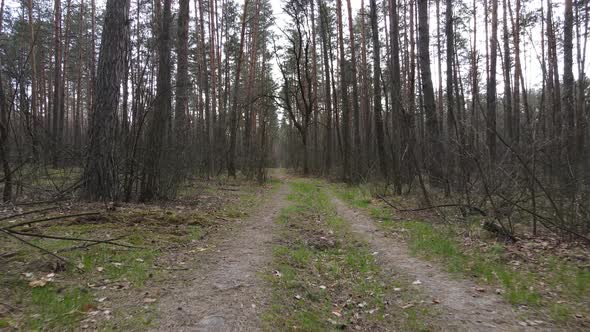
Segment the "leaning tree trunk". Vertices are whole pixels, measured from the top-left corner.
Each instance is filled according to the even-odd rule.
[[[118,186],[115,165],[115,150],[116,146],[115,131],[120,85],[124,70],[125,52],[125,41],[126,31],[129,26],[128,17],[130,0],[108,0],[106,5],[105,18],[99,56],[98,65],[91,116],[91,124],[89,136],[88,156],[83,174],[83,183],[82,187],[83,197],[96,200],[117,200]]]

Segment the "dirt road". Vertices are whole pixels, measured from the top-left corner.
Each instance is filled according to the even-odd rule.
[[[285,206],[285,198],[289,187],[282,183],[276,194],[259,208],[253,215],[241,221],[230,233],[220,234],[219,238],[210,240],[215,249],[198,260],[198,265],[192,273],[193,279],[182,287],[178,287],[161,300],[159,306],[160,318],[159,325],[153,330],[162,331],[250,331],[260,329],[259,318],[269,293],[261,274],[272,258],[272,240],[278,212]]]

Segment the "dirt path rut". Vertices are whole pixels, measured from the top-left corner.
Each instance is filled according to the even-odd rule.
[[[374,251],[378,252],[377,256],[384,272],[393,274],[397,272],[414,280],[420,280],[421,284],[418,286],[422,292],[440,302],[443,307],[440,325],[441,330],[462,331],[524,331],[530,330],[534,328],[521,326],[513,307],[505,302],[498,296],[490,292],[480,293],[475,290],[476,286],[472,281],[451,279],[449,275],[438,267],[432,265],[411,256],[404,244],[386,236],[370,218],[350,208],[334,196],[332,199],[339,215],[350,223],[352,230],[371,245]],[[544,330],[536,326],[535,331]],[[544,329],[555,331],[554,327]]]
[[[288,187],[284,182],[277,192],[251,216],[242,221],[230,232],[213,241],[216,250],[204,255],[191,275],[191,280],[182,287],[177,287],[161,300],[159,307],[160,315],[160,323],[154,330],[161,331],[251,331],[260,329],[259,317],[268,295],[265,283],[259,274],[269,264],[272,257],[272,241],[276,218],[279,212],[285,206]]]

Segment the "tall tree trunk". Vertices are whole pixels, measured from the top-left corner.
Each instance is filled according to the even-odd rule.
[[[376,0],[370,0],[370,17],[372,33],[373,49],[373,63],[374,75],[373,79],[374,105],[375,126],[377,142],[377,146],[380,164],[380,169],[383,176],[388,180],[387,156],[386,158],[384,127],[382,114],[381,91],[381,64],[380,45],[378,25],[377,8]]]
[[[129,27],[128,17],[130,0],[107,0],[101,45],[99,54],[98,71],[95,84],[95,96],[91,116],[91,120],[87,158],[82,180],[82,189],[83,197],[96,200],[116,200],[118,195],[118,187],[115,150],[116,146],[115,131],[120,84],[123,74],[125,51],[125,39],[126,31]]]
[[[357,67],[356,50],[354,29],[353,20],[353,14],[350,0],[347,0],[348,21],[350,38],[351,64],[351,70],[352,98],[353,120],[353,146],[352,150],[354,157],[354,164],[352,170],[353,173],[351,179],[355,182],[359,181],[359,176],[363,171],[359,168],[363,165],[360,158],[361,139],[360,130],[360,120],[359,99]]]
[[[207,77],[207,55],[205,42],[204,13],[204,9],[203,0],[198,0],[200,33],[199,46],[201,48],[200,69],[199,79],[201,83],[200,86],[205,95],[204,105],[204,135],[205,139],[203,140],[205,147],[203,151],[205,155],[205,167],[207,176],[213,174],[213,152],[212,148],[213,144],[212,136],[213,138],[211,123],[210,93],[209,80]]]
[[[39,100],[38,91],[37,58],[37,36],[35,31],[35,27],[33,15],[33,0],[29,0],[27,9],[30,37],[29,41],[30,47],[31,85],[31,121],[30,125],[31,131],[31,140],[33,159],[38,162],[40,157],[39,152],[39,147],[37,127],[39,109],[38,98]]]
[[[236,145],[239,107],[238,102],[238,96],[240,83],[240,79],[243,55],[245,30],[247,21],[246,20],[249,0],[244,0],[244,8],[241,20],[241,26],[239,50],[237,62],[236,77],[235,76],[234,89],[232,99],[232,112],[230,116],[230,146],[228,160],[228,175],[235,178],[236,176],[236,167],[235,163],[236,153]]]
[[[402,190],[401,171],[401,167],[400,163],[402,154],[401,141],[399,138],[402,130],[405,130],[406,123],[401,124],[404,119],[404,111],[402,107],[400,56],[399,35],[399,17],[397,13],[398,4],[396,0],[389,0],[390,45],[391,49],[390,80],[392,123],[392,128],[397,135],[398,139],[395,139],[393,143],[394,149],[394,154],[392,155],[393,165],[393,179],[394,189],[397,194],[401,194]]]
[[[427,168],[430,174],[431,182],[436,183],[441,183],[442,178],[441,165],[441,152],[442,147],[436,113],[436,106],[434,94],[434,90],[431,76],[429,44],[430,40],[428,0],[418,0],[419,24],[419,54],[422,88],[424,103],[424,111],[426,118],[426,141],[427,147],[426,151],[427,157]]]
[[[447,165],[446,174],[448,184],[446,190],[446,195],[450,194],[450,187],[454,177],[454,169],[455,165],[454,160],[453,135],[458,139],[457,122],[455,111],[454,87],[453,72],[453,64],[455,51],[454,42],[455,44],[454,31],[454,22],[452,0],[446,0],[446,15],[445,29],[447,49],[446,50],[446,72],[447,126]]]
[[[210,117],[208,118],[210,129],[209,133],[210,137],[210,148],[213,156],[218,153],[218,144],[215,140],[217,116],[217,76],[216,69],[217,65],[216,46],[216,38],[217,34],[216,21],[216,12],[215,8],[216,0],[209,0],[209,40],[210,38],[209,51],[210,74],[209,76],[211,83],[211,96],[210,100],[211,104]],[[212,161],[212,167],[216,167],[214,158]]]
[[[370,148],[372,141],[370,106],[369,78],[369,68],[367,62],[366,24],[366,10],[364,0],[361,0],[361,49],[362,83],[361,101],[360,110],[362,115],[363,121],[364,142],[361,144],[365,147],[362,151],[360,158],[365,161],[365,167],[361,167],[362,170],[370,168],[372,156]],[[364,172],[360,174],[364,174]]]
[[[580,14],[581,10],[580,5],[576,6],[576,15],[577,55],[578,75],[576,117],[577,118],[576,129],[577,141],[576,143],[578,156],[583,160],[590,162],[590,160],[587,147],[585,145],[587,137],[588,118],[586,112],[585,93],[584,93],[586,85],[585,80],[579,78],[585,78],[586,74],[585,72],[587,45],[588,41],[590,9],[590,1],[586,1],[585,7],[581,9],[585,12],[583,20]],[[584,28],[582,32],[579,31],[583,23]]]
[[[567,154],[566,159],[568,165],[572,165],[573,177],[569,179],[568,188],[572,194],[576,186],[578,159],[575,154],[576,148],[575,123],[575,105],[574,92],[575,86],[573,72],[573,0],[565,0],[563,34],[564,63],[563,82],[563,107],[565,122],[563,138],[564,150]]]
[[[492,0],[492,27],[490,45],[490,60],[489,78],[487,86],[487,96],[486,100],[487,108],[487,142],[489,153],[489,159],[491,167],[495,166],[496,156],[496,111],[497,107],[496,86],[496,75],[497,53],[498,41],[497,37],[498,9],[498,5],[497,0]]]
[[[177,164],[179,171],[176,171],[176,181],[181,181],[186,171],[186,155],[187,151],[186,149],[188,130],[188,112],[189,90],[190,85],[188,69],[188,45],[189,23],[189,4],[190,0],[180,0],[179,5],[177,36],[177,59],[176,93],[175,116],[174,121],[175,141]]]
[[[12,173],[10,165],[10,148],[8,143],[10,123],[9,124],[10,116],[10,108],[4,88],[4,84],[2,74],[3,71],[0,71],[0,160],[2,166],[4,177],[3,181],[4,185],[2,198],[3,202],[10,202],[12,198]],[[5,5],[5,1],[2,0],[0,4],[0,37],[3,33],[3,22]]]
[[[316,39],[317,39],[316,27],[315,4],[316,0],[311,0],[311,27],[312,49],[312,82],[313,124],[313,135],[314,157],[314,169],[317,171],[320,167],[320,159],[319,134],[319,121],[318,88],[318,84],[319,80],[318,73],[317,45]]]
[[[162,174],[168,170],[163,170],[164,148],[167,141],[167,130],[170,118],[171,104],[172,95],[171,88],[171,59],[170,36],[170,29],[172,17],[171,8],[171,0],[164,0],[162,13],[161,17],[157,17],[158,37],[158,59],[157,90],[154,102],[154,109],[151,117],[147,135],[147,149],[144,161],[144,177],[141,190],[140,200],[147,201],[157,197],[161,197],[165,196],[164,180]]]
[[[511,140],[514,138],[514,133],[515,129],[513,125],[513,119],[511,77],[511,69],[512,65],[510,53],[509,38],[510,34],[508,28],[507,1],[503,0],[503,50],[504,64],[503,68],[504,78],[504,125],[506,137]]]
[[[479,80],[478,61],[477,32],[477,0],[473,0],[473,36],[472,41],[471,76],[472,80],[471,81],[472,94],[471,111],[472,115],[471,120],[471,124],[470,137],[469,141],[474,151],[477,151],[479,147],[479,137],[480,133],[479,126],[479,113],[478,109],[480,105],[479,102]]]
[[[345,58],[344,47],[342,8],[342,0],[336,0],[337,29],[338,29],[339,62],[340,84],[340,93],[342,108],[342,125],[341,132],[343,144],[343,161],[342,178],[347,181],[350,177],[350,151],[351,153],[350,144],[350,111],[348,93],[348,83],[347,78],[348,70]]]
[[[327,6],[325,0],[320,2],[320,28],[322,44],[324,67],[325,83],[325,98],[326,120],[325,151],[324,149],[325,156],[324,165],[326,174],[329,174],[332,166],[332,115],[331,84],[329,48],[331,41],[329,35],[329,25],[328,20],[329,18]]]
[[[54,71],[53,82],[54,88],[53,92],[52,117],[52,145],[53,149],[52,162],[56,167],[60,158],[59,154],[59,150],[62,149],[60,133],[62,129],[63,123],[60,123],[60,115],[63,109],[62,76],[62,45],[61,41],[62,27],[61,0],[54,0],[54,29],[53,33],[54,43]]]
[[[444,116],[443,79],[442,62],[442,54],[443,56],[442,47],[441,26],[440,22],[441,18],[440,9],[440,4],[441,0],[436,0],[436,4],[437,38],[437,52],[438,84],[438,101],[437,99],[438,116],[440,120],[439,124],[439,131],[441,134],[441,139],[444,135],[444,124],[443,126]]]
[[[521,5],[521,0],[516,0],[516,12],[513,24],[514,62],[514,82],[513,105],[513,117],[512,121],[514,141],[517,145],[520,141],[520,134],[521,130],[520,125],[520,115],[521,111],[520,104],[520,80],[521,72],[520,49],[520,27]]]

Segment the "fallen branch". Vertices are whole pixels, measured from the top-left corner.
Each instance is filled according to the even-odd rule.
[[[382,200],[388,205],[398,211],[402,211],[400,209],[387,200],[382,196],[380,194],[376,194],[376,196]]]
[[[86,249],[93,246],[99,245],[100,243],[93,242],[91,243],[83,243],[83,244],[65,248],[60,249],[55,252],[57,253],[66,252],[81,249]],[[122,236],[110,239],[110,241],[114,241],[119,240],[123,238],[128,236],[129,235],[124,235]]]
[[[236,192],[241,190],[238,188],[218,188],[219,190],[226,191],[234,191]]]
[[[14,203],[11,205],[18,206],[28,206],[35,205],[50,204],[59,202],[67,200],[66,198],[61,197],[59,198],[48,200],[43,201],[25,202],[21,202]]]
[[[112,242],[115,240],[99,240],[79,238],[69,237],[56,236],[40,234],[21,232],[10,230],[6,230],[11,233],[23,236],[51,239],[58,240],[75,241],[86,242],[90,242],[98,244],[109,244],[122,247],[129,248],[141,249],[141,247],[134,246],[115,242]]]
[[[401,209],[397,207],[387,200],[381,195],[377,194],[378,199],[379,198],[391,207],[400,212],[415,212],[434,209],[449,207],[454,207],[465,208],[470,209],[479,213],[483,216],[487,216],[486,212],[479,208],[478,207],[466,204],[447,204],[437,205],[419,208],[411,209]]]
[[[470,209],[477,212],[483,216],[487,216],[486,212],[477,207],[471,205],[465,204],[441,204],[443,205],[438,205],[420,208],[412,209],[402,209],[398,211],[403,212],[414,212],[427,210],[440,208],[451,207],[456,207]]]
[[[99,212],[87,212],[89,213],[84,213],[68,215],[57,216],[40,219],[33,220],[5,227],[0,229],[4,231],[4,230],[8,230],[13,229],[19,227],[26,226],[30,225],[47,221],[63,219],[70,218],[85,216],[95,215],[99,215],[101,213]]]
[[[548,224],[557,229],[563,231],[572,235],[582,240],[588,244],[590,244],[590,238],[566,227],[560,225],[555,222],[547,217],[545,217],[517,203],[513,203],[515,207],[516,207],[525,212],[537,218],[541,224],[549,230],[552,229],[546,225]],[[498,194],[498,196],[508,202],[511,202],[502,195]]]
[[[54,207],[45,208],[36,210],[29,211],[18,214],[0,218],[0,221],[9,220],[7,219],[19,218],[28,215],[32,214],[45,212],[57,209],[59,207],[54,206]]]
[[[0,229],[0,232],[4,233],[6,235],[26,244],[27,245],[37,249],[49,255],[54,257],[63,262],[67,264],[71,264],[71,262],[70,262],[64,258],[46,249],[36,245],[28,241],[21,238],[7,230],[3,229]]]

